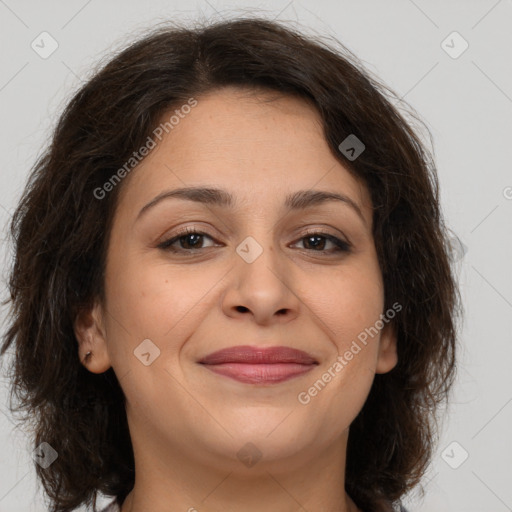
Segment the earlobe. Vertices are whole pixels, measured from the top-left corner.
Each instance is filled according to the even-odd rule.
[[[385,326],[382,331],[379,343],[378,356],[376,368],[376,373],[382,374],[390,371],[395,367],[398,362],[397,347],[397,336],[394,323],[390,323]]]
[[[80,362],[92,373],[103,373],[111,367],[110,360],[108,353],[106,336],[103,321],[103,317],[100,304],[95,304],[92,308],[80,310],[75,319],[74,328],[75,335],[78,342],[78,354]]]

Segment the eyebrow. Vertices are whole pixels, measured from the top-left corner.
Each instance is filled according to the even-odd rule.
[[[186,187],[163,192],[146,204],[140,211],[137,217],[137,220],[146,212],[162,201],[173,198],[182,199],[200,203],[230,208],[234,208],[236,202],[232,194],[222,189],[207,187]],[[284,205],[289,210],[298,210],[305,209],[323,204],[332,201],[338,201],[347,205],[352,208],[366,225],[366,221],[359,206],[350,198],[346,195],[342,194],[319,190],[301,190],[291,194],[286,197]]]

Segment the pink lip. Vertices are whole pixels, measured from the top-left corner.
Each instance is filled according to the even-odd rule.
[[[214,372],[245,383],[277,383],[304,374],[314,368],[318,363],[315,359],[305,352],[285,346],[271,347],[236,346],[221,350],[210,354],[198,362]]]

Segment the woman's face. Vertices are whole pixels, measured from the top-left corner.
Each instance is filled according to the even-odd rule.
[[[319,455],[343,457],[349,426],[363,406],[376,372],[385,373],[396,365],[395,338],[389,324],[362,343],[364,330],[381,324],[384,305],[383,283],[373,239],[371,201],[366,187],[352,176],[328,149],[316,110],[298,99],[282,97],[268,103],[231,87],[199,98],[196,106],[176,124],[123,183],[111,233],[105,276],[105,303],[96,305],[90,321],[76,322],[79,339],[88,341],[94,356],[87,368],[98,373],[113,367],[126,397],[126,407],[136,458],[183,457],[231,470],[255,470],[246,460],[258,461],[255,468],[303,463]],[[285,361],[284,352],[274,354],[279,364],[228,362],[207,365],[200,362],[212,352],[242,346],[257,348],[287,347],[305,352],[314,363]],[[170,196],[171,192],[184,188],[217,189],[217,193]],[[345,200],[314,200],[318,192],[341,195]]]

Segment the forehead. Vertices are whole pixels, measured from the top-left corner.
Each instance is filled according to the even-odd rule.
[[[336,191],[350,196],[365,212],[371,222],[371,205],[366,187],[333,155],[324,135],[321,119],[315,108],[307,101],[273,92],[228,87],[197,98],[197,104],[179,117],[179,122],[174,124],[139,165],[123,185],[123,196],[134,205],[138,196],[148,200],[165,190],[187,186],[208,186],[230,190],[238,206],[259,204],[263,211],[297,190],[316,189]],[[164,113],[160,122],[165,123],[179,107],[175,107],[173,111]]]

